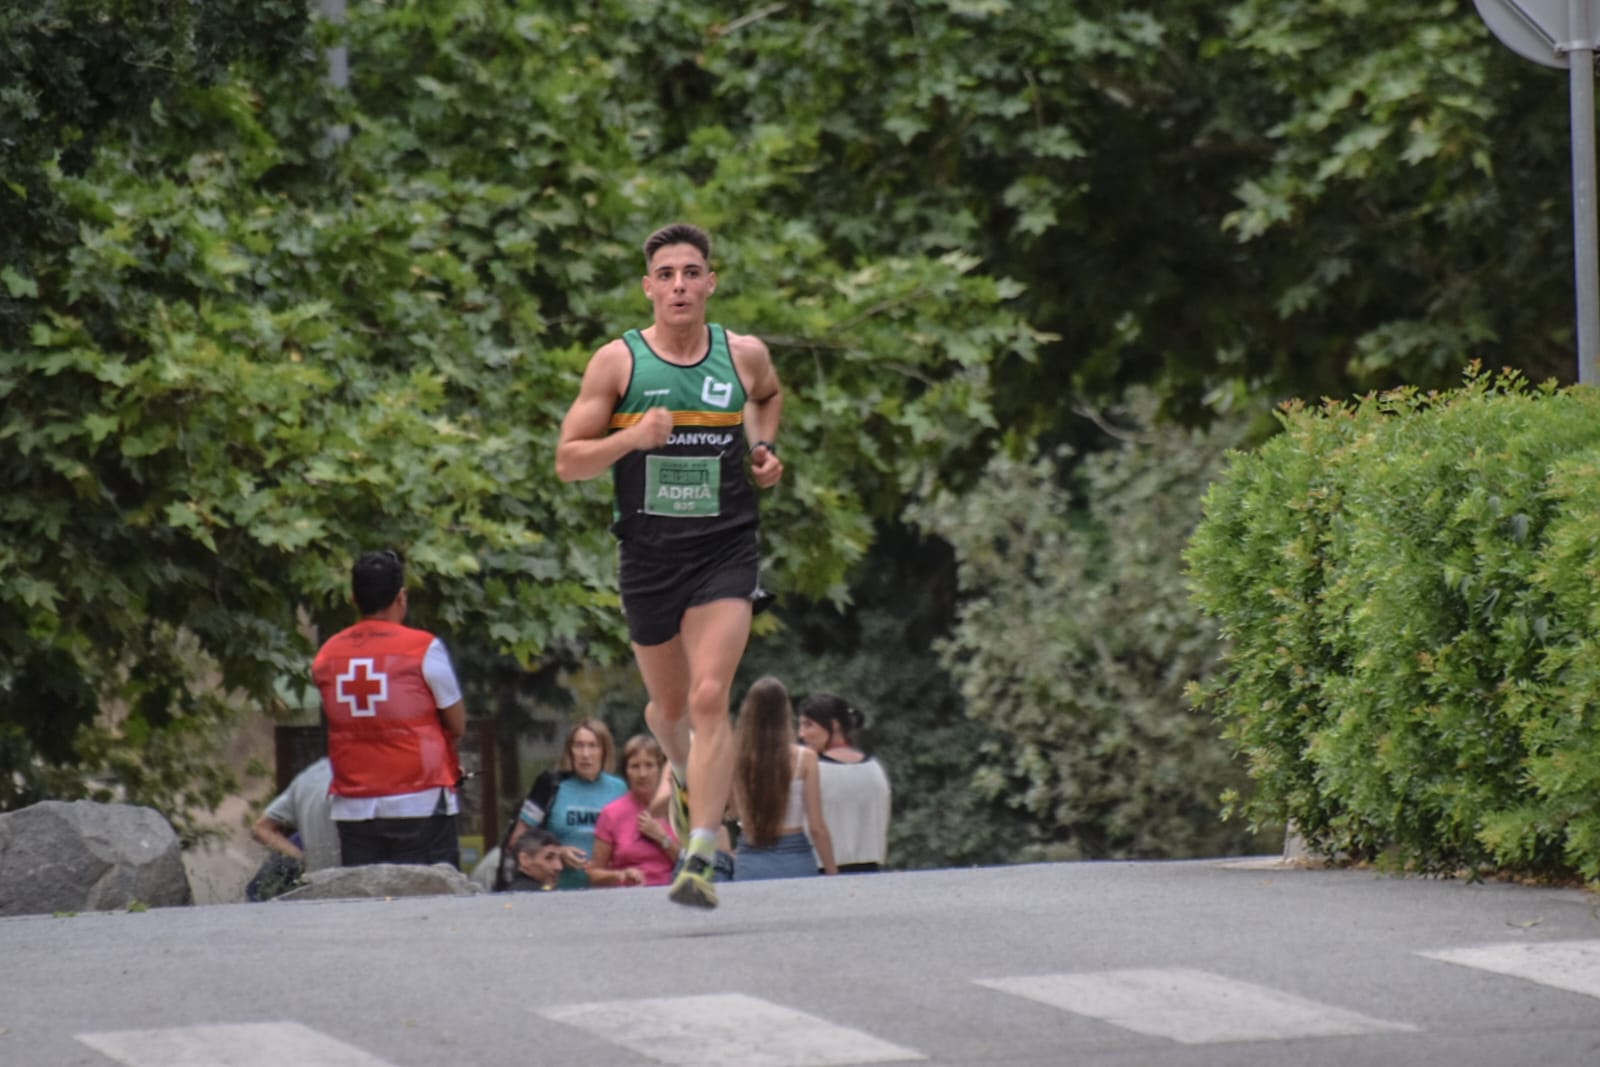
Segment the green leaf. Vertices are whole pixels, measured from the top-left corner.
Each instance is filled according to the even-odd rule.
[[[13,266],[8,265],[0,269],[0,281],[3,281],[10,295],[14,298],[37,298],[39,294],[38,286],[34,279],[17,271]]]

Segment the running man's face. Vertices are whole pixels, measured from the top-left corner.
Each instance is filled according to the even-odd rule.
[[[575,733],[571,745],[571,754],[574,767],[578,775],[586,780],[595,780],[601,772],[603,760],[603,748],[597,736],[589,729],[580,729]]]
[[[705,320],[707,300],[716,287],[716,277],[697,248],[689,244],[673,244],[659,248],[651,260],[649,272],[643,279],[644,292],[652,303],[656,323],[662,325],[695,325]]]
[[[824,752],[830,739],[829,731],[815,721],[805,716],[800,716],[798,720],[798,735],[800,744],[820,754]]]

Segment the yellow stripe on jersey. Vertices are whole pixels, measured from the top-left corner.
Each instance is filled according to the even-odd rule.
[[[708,412],[687,411],[683,412],[674,412],[674,425],[703,426],[734,426],[741,425],[743,421],[743,411],[727,412]]]
[[[741,425],[743,421],[743,410],[730,412],[673,411],[673,426],[734,426]],[[630,413],[616,412],[611,416],[610,429],[623,429],[636,424],[643,418],[643,413]]]

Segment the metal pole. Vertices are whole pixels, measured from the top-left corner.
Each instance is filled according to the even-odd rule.
[[[1569,55],[1575,257],[1579,375],[1580,384],[1600,384],[1596,345],[1600,342],[1600,255],[1597,251],[1596,196],[1596,143],[1594,97],[1594,70],[1595,44],[1588,0],[1569,0]]]
[[[341,43],[328,50],[329,80],[334,87],[342,89],[348,87],[348,53],[345,45]],[[321,0],[321,9],[323,14],[331,23],[342,26],[345,22],[346,14],[346,0]]]
[[[335,89],[344,90],[349,84],[348,50],[343,41],[328,50],[328,62],[329,82]],[[342,27],[346,18],[346,0],[321,0],[322,15],[333,24]],[[345,144],[350,138],[350,128],[344,124],[338,124],[330,128],[328,135],[330,141],[335,145]]]

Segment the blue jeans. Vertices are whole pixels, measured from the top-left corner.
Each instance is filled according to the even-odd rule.
[[[736,852],[737,881],[748,881],[817,876],[817,861],[807,837],[802,831],[783,835],[772,846],[757,846],[741,843]]]

